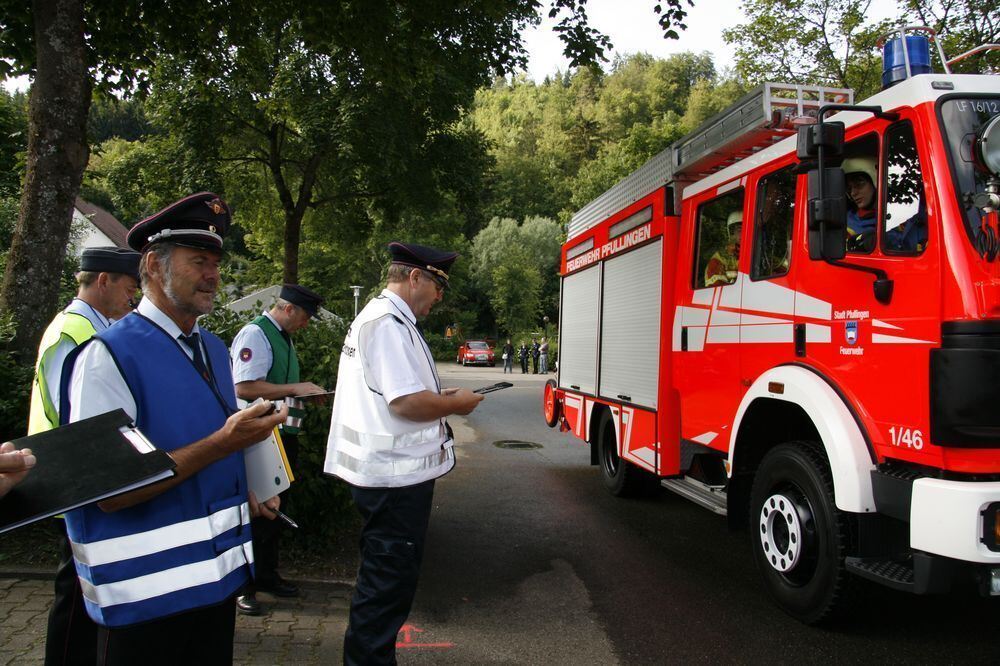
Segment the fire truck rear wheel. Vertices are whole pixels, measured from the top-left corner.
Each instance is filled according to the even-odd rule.
[[[549,379],[546,383],[543,390],[543,415],[546,423],[550,428],[557,426],[560,416],[561,404],[556,398],[556,384],[555,380]]]
[[[755,562],[764,579],[768,593],[783,610],[806,624],[815,624],[835,616],[846,604],[851,578],[844,566],[845,551],[849,540],[847,519],[835,506],[831,474],[821,448],[815,442],[793,442],[779,445],[766,454],[754,478],[750,506],[751,541]]]
[[[622,497],[648,496],[659,489],[658,479],[653,475],[620,458],[618,448],[613,416],[610,409],[604,408],[601,413],[598,424],[598,458],[605,487],[615,496]]]

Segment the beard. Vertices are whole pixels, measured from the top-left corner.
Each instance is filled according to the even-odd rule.
[[[174,307],[186,314],[197,316],[209,314],[213,311],[214,304],[211,300],[206,306],[200,306],[193,298],[188,300],[183,299],[177,294],[173,284],[173,277],[170,262],[166,262],[163,271],[163,288],[164,294]]]

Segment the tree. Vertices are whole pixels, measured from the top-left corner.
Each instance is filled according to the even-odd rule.
[[[1000,0],[938,0],[931,2],[924,0],[901,0],[899,4],[911,23],[926,25],[935,29],[940,36],[946,57],[953,58],[977,46],[1000,41]],[[967,72],[1000,71],[1000,54],[994,51],[973,56],[954,65],[952,71]]]
[[[736,44],[736,69],[739,76],[753,85],[769,80],[819,84],[854,89],[860,99],[878,90],[880,78],[879,59],[874,47],[878,37],[885,32],[890,22],[874,24],[866,23],[866,15],[872,3],[868,0],[748,0],[742,5],[749,21],[722,33],[727,43]]]
[[[855,99],[864,99],[881,88],[881,55],[876,45],[901,19],[908,24],[923,24],[935,28],[942,37],[942,43],[948,56],[953,57],[974,46],[1000,40],[1000,0],[897,0],[900,18],[871,23],[866,16],[872,0],[857,3],[850,0],[747,0],[743,6],[749,22],[722,33],[727,43],[736,44],[736,69],[741,78],[753,85],[768,80],[822,84],[855,89]],[[999,57],[994,53],[976,56],[956,65],[956,71],[980,71],[990,63],[996,68]]]
[[[31,358],[39,336],[50,316],[49,307],[55,303],[58,292],[57,267],[61,266],[69,233],[73,205],[88,157],[85,129],[91,89],[84,38],[83,0],[34,0],[32,7],[37,20],[34,25],[37,51],[37,75],[30,98],[26,177],[0,297],[0,311],[13,313],[19,325],[10,345],[25,359]]]
[[[282,16],[301,25],[301,41],[288,45],[292,53],[326,56],[310,65],[318,72],[338,70],[344,87],[377,82],[376,73],[403,81],[407,72],[418,85],[435,75],[446,80],[452,66],[446,57],[467,48],[491,55],[481,60],[494,73],[508,72],[525,61],[519,32],[536,18],[540,0],[458,3],[456,8],[433,1],[406,3],[354,0],[333,4],[272,0],[268,2],[177,0],[165,4],[156,0],[34,0],[29,6],[21,0],[0,0],[0,75],[33,74],[26,178],[7,271],[0,296],[0,312],[13,313],[18,322],[17,334],[9,346],[25,362],[29,361],[56,300],[55,276],[62,263],[74,203],[87,161],[86,122],[94,86],[126,92],[144,91],[155,60],[170,54],[183,64],[216,45],[220,37],[238,32],[249,34],[263,26],[252,23],[261,15]],[[551,0],[550,14],[564,17],[557,28],[574,63],[584,64],[601,58],[609,42],[587,26],[584,0]],[[311,193],[318,168],[308,158],[301,167],[300,181],[279,191],[284,209],[294,212],[286,227],[288,241],[295,237],[295,220],[312,202]],[[683,27],[683,0],[669,0],[653,5],[666,35],[677,37],[672,25]],[[436,51],[441,57],[406,61],[406,55]],[[362,171],[369,165],[349,159],[344,168]],[[280,143],[291,135],[277,130],[268,139]],[[240,70],[221,72],[224,77],[239,76]],[[441,22],[442,14],[450,14],[451,22]],[[272,174],[283,165],[270,164]],[[439,73],[419,68],[439,67]]]

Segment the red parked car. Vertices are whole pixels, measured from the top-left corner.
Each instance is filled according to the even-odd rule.
[[[495,358],[493,348],[485,340],[466,340],[464,344],[459,347],[456,359],[456,363],[460,363],[464,366],[473,365],[487,365],[491,367],[495,366]]]

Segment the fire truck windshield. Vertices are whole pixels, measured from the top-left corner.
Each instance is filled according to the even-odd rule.
[[[980,251],[984,252],[982,225],[986,213],[973,202],[977,194],[985,193],[990,180],[996,181],[1000,174],[991,174],[977,157],[977,139],[989,121],[1000,114],[1000,96],[968,98],[949,98],[940,104],[940,116],[955,175],[955,182],[960,207],[964,212],[964,219],[967,232]]]

